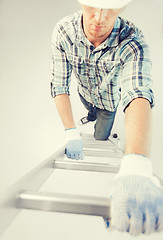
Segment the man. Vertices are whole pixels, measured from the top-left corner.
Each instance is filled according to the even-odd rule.
[[[111,210],[111,220],[106,219],[107,226],[110,226],[121,231],[128,231],[132,234],[149,233],[163,229],[163,193],[158,180],[153,175],[151,162],[149,158],[150,151],[151,129],[151,109],[154,105],[154,99],[152,90],[151,69],[151,62],[149,56],[149,50],[142,33],[133,24],[118,17],[119,14],[122,10],[131,0],[78,0],[83,10],[65,18],[56,24],[53,34],[52,40],[53,60],[53,79],[51,83],[51,91],[54,98],[59,113],[65,128],[68,140],[66,151],[67,157],[75,159],[83,159],[83,150],[82,141],[74,123],[69,96],[69,88],[72,69],[78,81],[78,91],[82,102],[89,112],[93,112],[96,119],[94,135],[97,140],[107,140],[110,134],[119,102],[121,98],[125,114],[125,153],[122,159],[120,170],[113,182],[108,188],[108,197],[112,199]]]

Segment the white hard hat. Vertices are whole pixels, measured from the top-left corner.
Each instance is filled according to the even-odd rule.
[[[112,9],[121,8],[128,4],[128,3],[132,1],[133,0],[78,0],[80,4],[86,5],[92,7],[97,8],[101,8]]]

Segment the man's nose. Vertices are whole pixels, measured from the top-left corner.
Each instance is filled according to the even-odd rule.
[[[98,24],[102,23],[105,19],[107,14],[106,15],[106,11],[102,9],[98,9],[95,13],[95,19],[97,23]]]

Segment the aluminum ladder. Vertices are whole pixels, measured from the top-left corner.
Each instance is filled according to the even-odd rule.
[[[81,134],[84,148],[84,155],[93,157],[98,159],[98,162],[89,162],[81,160],[72,160],[65,158],[65,147],[62,148],[41,164],[25,176],[12,186],[4,193],[0,194],[0,236],[22,209],[29,209],[45,211],[53,211],[65,213],[82,214],[87,215],[100,216],[104,218],[109,218],[110,208],[110,202],[108,198],[104,197],[98,197],[58,193],[40,192],[39,189],[51,175],[55,169],[60,169],[82,171],[89,171],[100,172],[117,173],[119,169],[120,159],[123,155],[123,152],[119,149],[118,144],[119,140],[117,136],[110,137],[108,141],[98,141],[90,134]],[[112,159],[113,164],[108,164],[106,159]],[[105,159],[106,163],[100,163],[99,158]],[[116,164],[114,164],[115,160]]]

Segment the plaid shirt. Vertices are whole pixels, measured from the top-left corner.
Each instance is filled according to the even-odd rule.
[[[60,94],[70,94],[69,89],[71,78],[72,69],[78,81],[78,92],[83,96],[85,100],[91,103],[98,108],[111,111],[115,111],[121,98],[124,110],[132,100],[139,97],[148,99],[152,108],[154,105],[154,101],[152,89],[151,66],[151,61],[149,57],[149,50],[148,46],[144,40],[142,32],[139,30],[130,22],[118,17],[111,33],[108,37],[102,44],[95,48],[93,44],[88,40],[83,32],[81,22],[82,12],[80,11],[63,19],[56,24],[52,37],[52,73],[53,77],[51,83],[51,93],[53,97]]]

